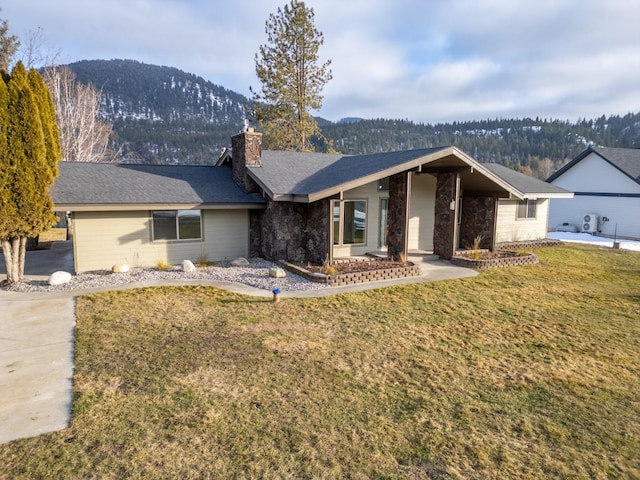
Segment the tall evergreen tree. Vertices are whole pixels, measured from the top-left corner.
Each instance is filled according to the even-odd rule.
[[[58,173],[57,162],[61,160],[59,138],[51,97],[36,70],[27,71],[22,63],[18,62],[9,75],[4,75],[0,90],[1,116],[4,120],[0,126],[4,130],[0,144],[0,170],[3,174],[4,187],[0,195],[0,240],[4,254],[8,283],[17,283],[23,279],[27,238],[38,235],[52,226],[56,220],[49,190]],[[4,95],[6,102],[1,100]]]
[[[309,110],[320,110],[322,102],[321,92],[324,86],[332,77],[328,61],[321,65],[318,64],[318,51],[323,42],[323,35],[314,27],[314,12],[312,8],[307,8],[304,2],[293,0],[283,8],[278,8],[277,14],[271,14],[266,22],[267,44],[261,45],[255,57],[256,73],[262,84],[261,92],[253,92],[257,119],[263,130],[265,144],[268,148],[289,150],[312,151],[311,137],[315,134],[319,134],[320,130]]]

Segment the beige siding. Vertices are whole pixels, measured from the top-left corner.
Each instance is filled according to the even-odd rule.
[[[74,231],[74,251],[76,272],[111,269],[114,264],[126,264],[132,267],[146,267],[155,266],[160,261],[177,264],[186,259],[197,261],[204,256],[211,261],[233,258],[247,255],[248,247],[248,214],[246,210],[209,210],[203,212],[203,240],[152,242],[150,211],[100,212],[75,212],[73,225]]]
[[[378,181],[344,192],[343,198],[347,200],[367,200],[366,244],[362,245],[334,245],[334,258],[347,257],[360,255],[364,255],[368,252],[378,250],[378,243],[379,239],[378,226],[380,211],[380,198],[388,198],[388,191],[378,191]]]
[[[549,203],[549,199],[539,199],[537,205],[536,219],[517,219],[517,200],[499,200],[498,205],[498,209],[496,231],[496,243],[515,241],[533,240],[545,238],[547,234],[547,227]]]
[[[241,256],[248,257],[249,233],[249,215],[247,210],[207,210],[202,213],[204,213],[204,228],[205,254],[208,260],[216,261],[221,260],[231,260]]]
[[[411,195],[408,246],[409,250],[416,250],[433,251],[433,239],[435,220],[435,195],[437,179],[434,176],[425,174],[419,175],[414,174],[411,178]]]

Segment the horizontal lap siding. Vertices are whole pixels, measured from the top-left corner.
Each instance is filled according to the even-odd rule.
[[[498,203],[498,209],[496,229],[496,243],[541,239],[546,237],[547,233],[547,227],[549,199],[538,200],[536,218],[534,219],[517,219],[517,211],[518,201],[512,200],[500,200]]]
[[[412,178],[408,246],[409,250],[416,250],[433,251],[433,242],[435,219],[435,193],[437,180],[434,176],[426,174],[418,175],[413,174]]]
[[[206,246],[205,250],[205,254],[208,260],[214,261],[225,260],[232,260],[238,257],[248,257],[249,235],[249,218],[248,211],[244,210],[209,210],[204,212],[204,238]]]
[[[126,264],[132,267],[154,267],[161,261],[177,264],[186,259],[197,261],[204,256],[209,260],[217,260],[246,255],[248,248],[248,215],[246,211],[203,211],[203,240],[151,242],[151,221],[149,211],[99,212],[74,212],[74,251],[76,272],[111,269],[114,264]]]

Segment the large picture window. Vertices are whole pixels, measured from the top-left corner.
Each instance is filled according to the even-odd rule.
[[[536,214],[537,200],[531,199],[526,199],[518,202],[517,211],[517,219],[536,219]]]
[[[333,204],[333,222],[334,244],[338,245],[359,244],[366,244],[366,228],[367,202],[364,200],[345,200],[343,201],[335,201]]]
[[[178,240],[201,239],[201,210],[168,210],[166,211],[152,211],[153,231],[153,240]]]

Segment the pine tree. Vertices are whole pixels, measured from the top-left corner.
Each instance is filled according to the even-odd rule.
[[[4,187],[0,195],[0,241],[3,247],[8,283],[22,282],[27,238],[36,236],[51,227],[56,221],[52,201],[48,192],[58,172],[57,163],[61,158],[58,134],[51,98],[38,73],[32,69],[28,74],[22,63],[18,62],[9,75],[5,75],[0,90],[1,116],[4,120],[0,126],[4,132],[0,141],[0,171],[3,177]]]
[[[14,35],[9,35],[9,26],[7,20],[0,20],[0,70],[8,70],[10,64],[20,45],[19,39]]]
[[[312,151],[311,137],[321,131],[309,110],[320,110],[322,102],[321,88],[333,77],[329,68],[330,60],[318,66],[318,51],[323,42],[323,35],[314,27],[314,12],[312,8],[307,8],[304,2],[292,0],[284,9],[278,8],[277,14],[271,14],[266,23],[268,45],[261,45],[255,57],[256,73],[262,84],[261,93],[253,92],[257,119],[263,130],[265,145],[269,148],[287,150]]]

